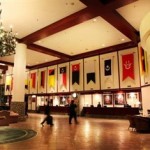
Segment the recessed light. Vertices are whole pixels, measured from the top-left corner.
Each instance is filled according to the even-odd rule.
[[[95,18],[94,17],[93,22],[96,22],[98,20]]]
[[[125,41],[124,37],[123,39],[122,37],[121,41]]]

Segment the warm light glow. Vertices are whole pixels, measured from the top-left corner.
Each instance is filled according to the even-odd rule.
[[[130,97],[133,98],[135,97],[135,93],[130,93]]]
[[[76,95],[78,94],[74,93],[72,94],[73,98],[76,98],[78,96]]]
[[[32,95],[32,98],[35,98],[36,96],[37,95]]]

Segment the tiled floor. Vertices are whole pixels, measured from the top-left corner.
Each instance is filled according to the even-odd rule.
[[[0,150],[150,150],[150,134],[142,134],[128,130],[128,126],[129,124],[128,120],[110,119],[90,118],[78,117],[79,124],[74,124],[74,122],[69,126],[68,120],[68,116],[60,115],[53,115],[54,119],[54,126],[51,127],[47,125],[41,127],[40,123],[45,115],[39,114],[30,114],[27,120],[23,122],[20,122],[16,124],[9,125],[13,127],[25,128],[29,128],[37,131],[37,135],[31,139],[25,141],[8,144],[0,144]]]

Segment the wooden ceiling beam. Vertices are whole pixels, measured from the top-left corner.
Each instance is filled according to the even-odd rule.
[[[58,32],[62,31],[71,27],[79,24],[90,19],[94,18],[96,15],[95,13],[91,13],[91,8],[86,8],[69,16],[54,23],[46,27],[31,34],[21,39],[20,42],[27,44],[33,43],[40,40],[45,38]]]
[[[48,26],[29,35],[21,39],[20,42],[24,43],[28,45],[27,47],[32,50],[57,57],[61,59],[62,60],[70,60],[71,56],[61,53],[57,52],[57,51],[46,48],[33,44],[31,44],[35,42],[45,38],[58,32],[60,32],[71,27],[79,24],[90,19],[100,16],[125,35],[135,43],[139,42],[139,35],[137,31],[118,13],[117,13],[116,9],[126,5],[134,2],[138,0],[79,0],[83,3],[88,7],[84,9],[71,15],[56,22]]]
[[[138,0],[107,0],[107,4],[106,2],[105,5],[106,8],[107,6],[107,9],[111,10],[115,10],[116,9],[127,5],[137,1]],[[102,1],[106,1],[106,0],[97,0],[100,1],[102,3],[104,2]]]
[[[125,43],[113,46],[108,47],[101,49],[95,50],[91,52],[83,53],[85,54],[80,54],[73,56],[70,57],[70,61],[75,61],[73,60],[81,59],[94,56],[104,54],[107,52],[108,53],[114,52],[125,49],[134,47],[138,46],[133,42],[128,42],[126,43]],[[45,67],[54,65],[62,63],[68,62],[68,61],[61,59],[57,59],[59,60],[50,61],[52,62],[47,62],[45,63],[32,66],[28,66],[28,69],[36,69]]]
[[[97,9],[98,6],[99,8],[99,16],[100,16],[105,20],[108,22],[122,33],[134,42],[136,43],[140,40],[138,32],[119,14],[116,10],[118,8],[134,2],[138,0],[107,0],[108,1],[100,0],[79,0],[89,7],[92,7]]]
[[[88,57],[90,57],[103,54],[108,53],[109,53],[121,50],[130,48],[135,47],[138,45],[133,42],[126,42],[128,43],[119,44],[117,45],[104,48],[95,50],[91,52],[88,52],[83,54],[79,54],[71,57],[71,60],[80,59]]]
[[[126,36],[131,40],[136,43],[138,43],[140,39],[139,34],[124,18],[119,14],[115,11],[112,13],[105,13],[101,14],[101,17],[111,24],[113,26],[123,34]]]

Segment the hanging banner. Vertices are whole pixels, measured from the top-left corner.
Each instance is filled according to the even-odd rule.
[[[11,92],[13,89],[13,76],[11,79]]]
[[[28,90],[28,79],[25,79],[25,89]]]
[[[134,80],[134,57],[133,53],[130,54],[122,55],[122,66],[123,72],[122,81],[123,81],[128,77],[129,77]]]
[[[41,71],[41,87],[43,87],[44,89],[45,83],[45,71]]]
[[[61,81],[60,85],[66,87],[67,85],[67,80],[66,71],[66,67],[61,67],[60,70],[60,83]]]
[[[104,67],[105,71],[104,69],[104,75],[106,76],[110,76],[112,74],[111,71],[111,59],[107,59],[109,60],[104,60]]]
[[[79,85],[79,76],[80,64],[76,64],[72,65],[72,86],[75,82],[76,83]]]
[[[6,76],[6,91],[10,91],[11,89],[11,76]]]
[[[35,88],[36,86],[36,73],[34,72],[35,73],[31,73],[31,84],[30,84],[32,88]]]
[[[87,64],[87,75],[86,73],[87,77],[87,84],[91,81],[95,83],[96,81],[95,73],[96,75],[95,70],[95,60],[91,60],[93,61],[87,62],[86,66]]]
[[[49,72],[49,80],[48,78],[49,82],[47,83],[49,83],[49,87],[50,87],[54,88],[55,86],[55,70],[54,69],[50,69]]]
[[[147,53],[142,47],[138,47],[140,48],[140,64],[141,70],[141,74],[143,74],[147,72]]]

